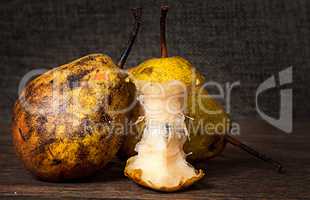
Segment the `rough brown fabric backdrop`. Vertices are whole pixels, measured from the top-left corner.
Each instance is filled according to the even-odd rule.
[[[255,92],[258,85],[270,76],[290,66],[294,66],[294,118],[301,118],[309,116],[309,82],[307,82],[310,70],[310,0],[304,0],[251,0],[235,1],[201,0],[197,1],[167,1],[170,8],[168,15],[168,40],[169,54],[183,56],[192,62],[206,76],[207,80],[217,81],[221,83],[239,81],[241,85],[232,91],[232,116],[237,117],[258,117],[255,108]],[[43,0],[11,0],[0,3],[0,38],[1,42],[0,57],[0,102],[1,122],[10,122],[10,110],[17,96],[17,88],[21,77],[31,69],[55,67],[90,53],[100,52],[108,54],[115,60],[119,57],[121,51],[125,46],[132,23],[132,19],[129,8],[137,6],[143,6],[143,26],[128,62],[128,66],[133,66],[150,57],[159,56],[159,5],[163,2],[157,1],[127,1],[115,0],[111,1],[93,0]],[[274,89],[265,93],[260,100],[261,106],[266,113],[277,116],[279,105],[279,89]]]

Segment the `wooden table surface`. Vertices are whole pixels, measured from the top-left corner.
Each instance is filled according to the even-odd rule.
[[[0,144],[0,198],[9,199],[27,199],[64,198],[73,199],[82,198],[135,199],[155,199],[159,198],[176,199],[288,199],[310,199],[310,144],[310,135],[309,131],[310,125],[305,121],[294,122],[294,133],[287,134],[277,130],[264,122],[256,120],[240,120],[241,128],[241,135],[239,136],[244,142],[269,155],[284,164],[286,171],[285,175],[276,173],[270,165],[266,164],[231,146],[227,147],[221,156],[207,162],[198,163],[197,166],[203,168],[207,168],[207,174],[205,178],[191,187],[184,191],[173,193],[161,193],[140,187],[132,182],[123,175],[123,171],[124,163],[116,160],[109,164],[95,176],[82,182],[62,183],[51,183],[39,181],[32,177],[23,167],[21,163],[16,157],[13,149],[8,125],[1,125]]]

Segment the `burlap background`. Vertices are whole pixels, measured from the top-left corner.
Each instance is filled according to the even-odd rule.
[[[233,117],[258,117],[255,108],[255,92],[258,85],[270,76],[290,66],[294,66],[294,117],[299,118],[309,116],[309,82],[307,82],[310,70],[310,1],[306,0],[239,0],[224,1],[210,0],[201,0],[197,1],[167,1],[171,8],[168,14],[168,43],[170,55],[179,55],[189,59],[208,79],[222,83],[240,81],[240,87],[236,87],[232,92],[231,109]],[[132,22],[129,8],[137,6],[143,6],[143,27],[126,66],[133,66],[148,58],[159,56],[159,6],[163,1],[142,1],[62,0],[14,0],[0,3],[0,38],[1,42],[0,55],[0,102],[1,122],[10,122],[10,110],[17,95],[17,87],[21,77],[31,69],[42,68],[50,68],[60,65],[87,54],[98,52],[106,53],[116,60],[127,41]],[[279,105],[279,87],[265,93],[260,100],[262,109],[273,116],[277,116]]]

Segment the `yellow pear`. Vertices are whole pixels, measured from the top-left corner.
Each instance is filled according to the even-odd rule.
[[[124,122],[127,117],[121,110],[127,108],[132,100],[132,94],[135,90],[134,85],[125,81],[127,75],[119,70],[124,64],[132,46],[139,28],[141,13],[141,9],[135,9],[134,14],[136,22],[134,31],[131,36],[130,43],[121,58],[117,66],[108,55],[100,54],[91,54],[59,67],[50,70],[29,82],[23,90],[15,104],[13,109],[12,132],[14,145],[17,153],[27,169],[37,177],[43,180],[52,181],[61,181],[89,176],[101,169],[115,156],[122,142]]]

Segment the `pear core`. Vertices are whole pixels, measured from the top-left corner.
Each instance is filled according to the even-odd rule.
[[[186,87],[179,81],[174,81],[167,83],[154,83],[142,81],[136,81],[136,85],[140,94],[138,99],[143,107],[145,114],[144,118],[145,122],[145,127],[141,141],[136,145],[135,149],[139,154],[128,159],[125,170],[125,175],[131,178],[139,184],[156,190],[165,191],[175,191],[190,185],[204,176],[203,170],[197,170],[186,161],[186,155],[183,150],[183,146],[186,141],[188,135],[184,120],[185,118],[183,113],[186,95]]]

